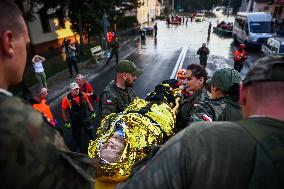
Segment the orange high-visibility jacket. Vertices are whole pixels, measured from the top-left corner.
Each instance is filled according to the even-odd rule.
[[[33,108],[38,111],[42,113],[50,122],[52,126],[55,126],[55,121],[52,113],[50,109],[50,106],[46,104],[46,100],[44,99],[38,104],[33,104]]]
[[[240,53],[240,50],[235,50],[233,54],[234,55],[234,59],[235,61],[239,61],[246,57],[246,54],[244,50],[242,49]]]

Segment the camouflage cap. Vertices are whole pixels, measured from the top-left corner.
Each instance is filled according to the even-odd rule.
[[[229,92],[227,91],[236,83],[240,83],[241,79],[240,73],[234,69],[228,68],[222,68],[224,69],[217,70],[212,77],[208,80],[207,79],[207,84],[211,85],[212,84],[213,84],[218,88],[225,92]]]
[[[257,60],[254,65],[249,71],[246,75],[243,81],[244,84],[246,85],[252,82],[259,81],[284,81],[284,57],[282,56],[271,55]]]
[[[141,75],[143,72],[143,70],[142,69],[138,69],[134,63],[128,60],[123,60],[119,62],[116,67],[116,71],[119,73],[129,73],[133,74],[137,76]]]

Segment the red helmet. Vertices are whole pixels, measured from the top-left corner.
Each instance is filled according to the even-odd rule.
[[[247,47],[243,44],[240,44],[240,48],[244,48],[243,49]]]

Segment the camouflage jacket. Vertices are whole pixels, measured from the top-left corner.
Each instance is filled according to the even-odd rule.
[[[17,97],[10,97],[0,94],[0,146],[1,150],[0,159],[0,176],[1,180],[0,184],[0,188],[62,188],[67,189],[84,188],[88,189],[93,187],[94,169],[94,162],[86,156],[70,152],[65,145],[62,138],[57,131],[44,122],[42,115],[33,109],[31,106],[24,103]]]
[[[220,98],[216,99],[197,103],[193,105],[193,108],[191,112],[190,117],[188,124],[189,125],[194,122],[205,121],[235,121],[240,120],[242,119],[241,108],[240,104],[235,100],[228,96],[227,96]]]
[[[103,91],[101,94],[100,108],[101,110],[102,117],[104,117],[109,114],[112,113],[117,113],[121,112],[137,97],[133,89],[129,87],[125,89],[122,89],[116,86],[115,81],[112,81]]]
[[[260,189],[269,188],[283,188],[284,182],[283,152],[284,130],[284,122],[282,121],[264,117],[256,117],[241,121],[242,125],[238,122],[203,122],[195,123],[181,131],[159,149],[151,159],[150,159],[125,182],[118,185],[115,189],[143,189],[147,188],[156,189],[227,189],[239,189],[256,188]],[[271,143],[264,145],[260,147],[255,137],[253,137],[249,131],[244,128],[251,127],[251,130],[256,130],[261,127],[263,132],[267,133],[265,138],[276,139]],[[267,161],[273,156],[278,161],[274,165],[262,163]],[[261,150],[259,149],[263,147],[265,152],[259,162],[257,162],[256,157]],[[275,147],[267,151],[267,145],[271,145]],[[260,163],[256,170],[256,164]]]
[[[180,106],[178,114],[177,113],[176,127],[175,131],[177,132],[187,126],[188,121],[189,123],[191,113],[192,111],[193,105],[199,103],[199,102],[208,101],[210,97],[208,91],[204,88],[196,92],[194,92],[192,96],[185,99],[181,102],[180,101]]]

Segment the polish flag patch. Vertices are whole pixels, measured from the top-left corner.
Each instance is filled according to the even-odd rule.
[[[112,101],[108,99],[109,100],[106,100],[105,104],[110,105],[114,103]]]
[[[201,118],[206,121],[212,122],[212,120],[208,115],[204,114],[203,114]]]

